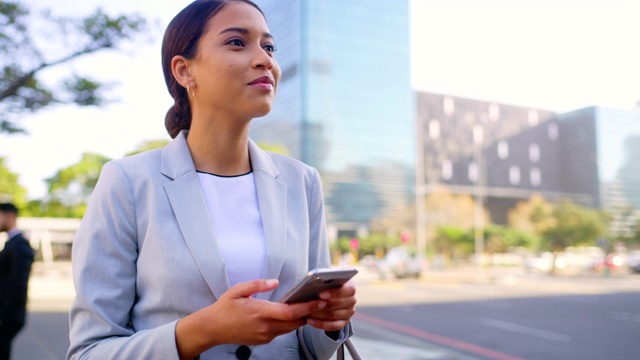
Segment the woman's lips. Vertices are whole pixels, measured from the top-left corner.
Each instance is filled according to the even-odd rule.
[[[273,90],[274,84],[274,80],[267,76],[263,76],[252,81],[248,84],[250,86],[266,90]]]

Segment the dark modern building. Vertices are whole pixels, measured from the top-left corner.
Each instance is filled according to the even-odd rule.
[[[437,185],[444,184],[455,193],[481,195],[494,223],[506,223],[508,210],[518,202],[537,194],[551,201],[565,199],[594,208],[609,208],[626,205],[640,209],[640,163],[631,159],[640,159],[640,112],[597,107],[590,107],[567,113],[558,114],[551,111],[423,92],[417,94],[417,110],[419,158],[423,165],[419,167],[418,182],[424,184],[426,193]]]
[[[323,179],[330,237],[366,232],[371,221],[389,214],[413,201],[415,108],[410,76],[409,35],[409,1],[365,0],[282,1],[278,0],[257,0],[257,4],[263,9],[277,47],[276,57],[282,69],[282,75],[273,111],[266,118],[257,119],[252,123],[251,135],[255,140],[283,145],[291,155],[318,169]]]

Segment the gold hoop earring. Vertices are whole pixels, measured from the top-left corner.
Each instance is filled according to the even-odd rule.
[[[190,86],[188,84],[187,88],[187,92],[190,97],[195,97],[195,92],[190,90]]]

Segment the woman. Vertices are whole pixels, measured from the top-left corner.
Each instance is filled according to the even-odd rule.
[[[192,359],[300,359],[295,329],[304,326],[304,340],[318,359],[328,359],[352,333],[349,321],[355,310],[355,288],[351,282],[341,288],[323,293],[321,300],[289,305],[276,301],[311,269],[330,266],[320,180],[317,171],[295,160],[260,150],[248,137],[249,121],[270,112],[281,71],[273,55],[275,48],[262,11],[250,1],[197,0],[173,18],[166,31],[162,51],[164,76],[175,103],[164,122],[174,140],[166,147],[108,163],[104,167],[73,245],[73,271],[77,294],[70,315],[70,359]]]

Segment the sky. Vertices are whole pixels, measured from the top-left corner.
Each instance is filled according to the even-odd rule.
[[[628,0],[480,0],[411,0],[411,21],[407,25],[411,32],[412,58],[412,82],[414,89],[507,104],[533,107],[563,112],[594,105],[625,109],[632,109],[640,99],[640,48],[637,44],[640,25],[636,17],[638,6]],[[76,16],[87,15],[99,6],[111,14],[139,12],[151,22],[151,40],[122,52],[98,53],[41,74],[49,80],[71,70],[116,84],[108,94],[117,101],[100,108],[80,108],[73,106],[58,106],[25,116],[21,124],[27,128],[29,135],[0,135],[0,156],[12,172],[19,174],[19,182],[27,188],[31,199],[46,195],[45,179],[54,175],[56,171],[79,162],[83,152],[93,152],[117,159],[147,140],[168,139],[164,126],[164,114],[173,103],[165,87],[160,62],[160,44],[163,31],[172,17],[191,1],[184,0],[84,0],[57,0],[53,9],[49,0],[22,0],[33,9],[49,7],[55,14]],[[367,0],[338,0],[343,1],[361,1],[365,7]]]

